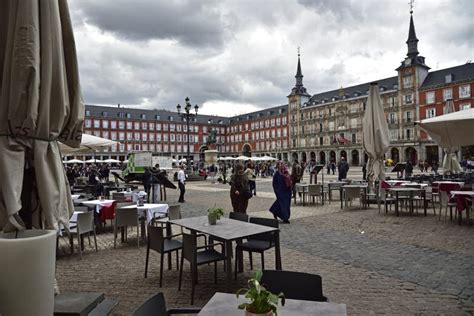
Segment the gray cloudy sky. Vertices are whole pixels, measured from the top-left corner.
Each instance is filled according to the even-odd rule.
[[[300,46],[305,86],[311,94],[396,75],[395,70],[405,55],[409,21],[409,0],[179,0],[69,0],[74,25],[84,99],[87,104],[120,104],[139,107],[175,109],[177,103],[182,103],[186,96],[201,106],[202,113],[225,115],[232,115],[287,103],[286,96],[294,85],[298,46]],[[473,58],[474,0],[417,0],[414,5],[414,17],[420,52],[433,70],[459,65]]]

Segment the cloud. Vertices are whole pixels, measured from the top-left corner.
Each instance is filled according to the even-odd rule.
[[[328,1],[290,0],[281,1],[219,0],[196,1],[192,0],[161,1],[151,0],[81,0],[69,2],[76,38],[82,87],[85,101],[90,104],[120,104],[172,110],[188,96],[194,104],[198,104],[208,113],[236,113],[285,104],[289,92],[294,85],[297,59],[296,50],[300,45],[304,83],[309,93],[314,94],[397,75],[395,69],[405,57],[409,20],[409,8],[406,1],[360,1],[350,0]],[[434,69],[459,65],[472,58],[474,36],[472,36],[474,3],[469,0],[433,0],[416,3],[414,15],[420,54],[426,57],[427,64]]]

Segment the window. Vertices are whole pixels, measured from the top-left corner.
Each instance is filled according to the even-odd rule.
[[[117,140],[117,132],[114,131],[110,133],[111,135],[111,140]]]
[[[413,76],[405,76],[407,77],[403,77],[403,84],[404,88],[407,88],[412,86],[413,82]]]
[[[85,116],[90,116],[90,110],[86,110],[85,112]]]
[[[94,128],[100,128],[100,120],[94,120]]]
[[[356,134],[354,133],[350,136],[352,136],[351,139],[352,143],[355,144],[356,142]]]
[[[412,115],[410,111],[406,112],[405,113],[406,122],[410,122],[412,121],[411,117]]]
[[[117,127],[117,122],[115,121],[110,121],[110,125],[111,129],[116,129]]]
[[[127,140],[130,141],[133,139],[133,133],[131,132],[127,132]]]
[[[180,124],[179,124],[177,126],[176,124],[176,129],[179,133],[182,129],[182,125]]]
[[[109,132],[107,131],[103,131],[102,133],[102,137],[108,139],[109,139]]]
[[[465,104],[461,104],[460,106],[460,110],[466,110],[471,108],[471,104],[469,103]]]
[[[396,103],[396,97],[389,97],[389,103],[390,107],[393,107],[391,108],[395,107]]]
[[[148,125],[147,122],[143,122],[141,123],[142,129],[142,130],[146,130],[148,126],[146,125]]]
[[[131,130],[133,127],[133,123],[128,121],[127,120],[126,125],[128,130]]]
[[[404,95],[404,102],[405,104],[409,104],[413,103],[413,98],[412,94],[407,94],[409,95]]]
[[[449,99],[452,99],[452,89],[450,88],[448,89],[444,89],[443,92],[443,101],[445,101]]]
[[[170,124],[169,126],[169,130],[173,132],[175,131],[175,124]]]
[[[395,141],[398,140],[398,130],[396,129],[391,129],[393,130],[389,130],[390,139],[391,141]]]
[[[464,86],[459,86],[459,98],[465,98],[470,97],[470,85],[462,85]]]
[[[155,129],[155,124],[153,123],[149,123],[148,126],[150,131],[154,131]]]
[[[125,127],[125,122],[123,121],[119,121],[119,129],[124,129]]]
[[[125,118],[125,113],[121,112],[119,112],[118,115],[119,118]]]
[[[147,135],[148,137],[147,133],[142,133],[141,137],[142,135],[142,140],[145,141],[149,140],[148,139]]]
[[[135,141],[139,141],[140,139],[140,133],[136,132],[134,135],[134,137]]]
[[[125,133],[123,132],[119,132],[119,139],[120,141],[124,141],[125,139]]]
[[[102,127],[104,128],[108,128],[109,126],[109,121],[107,120],[103,120],[102,123]]]
[[[168,134],[163,134],[163,141],[166,142],[168,141]]]
[[[391,124],[395,124],[396,122],[396,113],[389,113],[389,123]]]
[[[175,141],[175,134],[170,134],[170,141],[173,142]]]
[[[426,104],[431,104],[435,103],[435,92],[433,91],[431,91],[426,93]]]
[[[155,139],[155,134],[154,133],[150,133],[149,135],[149,139],[150,141],[154,141]]]
[[[161,131],[161,129],[162,125],[159,123],[156,124],[156,129],[157,131]]]
[[[436,108],[429,108],[431,109],[426,109],[426,118],[431,118],[436,116]]]
[[[408,139],[408,140],[412,138],[412,133],[411,129],[406,129],[406,139]]]
[[[140,117],[142,119],[146,119],[146,114],[141,114]]]
[[[129,119],[131,118],[131,113],[126,113],[126,118],[130,118]]]
[[[158,120],[160,120],[160,115],[155,115],[155,119]]]
[[[134,122],[134,129],[136,130],[140,130],[140,123],[138,122]]]
[[[168,124],[163,124],[163,129],[164,131],[168,131]]]
[[[161,134],[162,135],[163,134],[159,133],[157,134],[156,135],[156,141],[160,142],[162,138]]]
[[[86,119],[85,122],[85,127],[87,128],[91,128],[92,127],[91,124],[91,120],[90,119]]]

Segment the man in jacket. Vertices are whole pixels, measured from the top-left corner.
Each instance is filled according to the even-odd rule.
[[[347,178],[347,174],[349,169],[349,166],[344,157],[341,157],[341,160],[338,166],[338,180],[341,181]]]

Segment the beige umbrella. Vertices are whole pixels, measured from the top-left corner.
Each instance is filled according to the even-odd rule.
[[[72,153],[76,154],[81,153],[88,153],[97,151],[103,149],[108,148],[114,145],[118,145],[120,143],[115,141],[88,134],[83,134],[81,143],[78,148],[74,148],[66,145],[62,143],[59,143],[59,149],[63,155],[67,155]]]
[[[377,179],[385,179],[385,173],[383,159],[385,153],[388,149],[390,143],[389,138],[389,132],[387,123],[380,97],[379,90],[377,83],[372,83],[370,86],[368,99],[363,120],[363,146],[369,158],[367,166],[367,175],[371,182]]]
[[[81,140],[84,110],[81,94],[75,45],[67,1],[63,0],[1,0],[0,5],[0,173],[0,230],[8,231],[25,227],[17,213],[23,208],[29,214],[33,208],[40,211],[34,214],[33,219],[39,219],[32,224],[48,229],[56,228],[59,221],[67,226],[69,213],[74,209],[58,146],[58,140],[72,147],[79,147]],[[31,199],[35,200],[30,206],[27,201]],[[36,189],[27,186],[33,182]],[[36,198],[31,192],[38,192]]]

